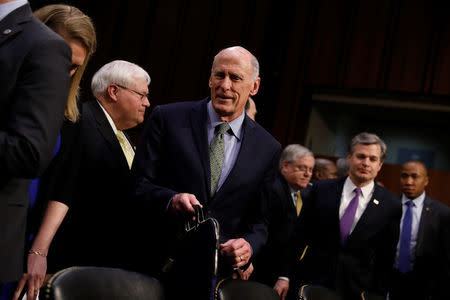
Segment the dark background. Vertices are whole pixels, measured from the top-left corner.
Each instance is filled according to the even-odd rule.
[[[426,0],[335,0],[314,0],[292,1],[259,0],[175,1],[171,0],[51,1],[30,0],[33,10],[50,3],[67,3],[78,7],[94,20],[98,37],[98,48],[88,67],[82,83],[82,100],[90,99],[89,82],[94,72],[104,64],[116,59],[122,59],[137,63],[149,72],[152,79],[150,87],[151,106],[178,101],[196,100],[209,96],[208,79],[213,57],[221,48],[240,44],[255,54],[261,65],[261,90],[255,98],[258,110],[257,121],[270,132],[284,146],[291,143],[305,143],[312,103],[312,92],[319,90],[332,90],[351,95],[369,95],[388,94],[390,98],[400,102],[410,98],[413,102],[440,105],[443,109],[439,130],[448,130],[450,117],[450,31],[449,12],[442,2]],[[134,139],[139,140],[140,126],[131,131]]]

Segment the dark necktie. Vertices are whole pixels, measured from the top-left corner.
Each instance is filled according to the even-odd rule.
[[[361,193],[361,189],[359,188],[355,188],[355,195],[350,202],[345,211],[340,221],[341,242],[343,245],[345,241],[350,233],[354,220],[355,215],[358,205],[359,197]]]
[[[223,123],[215,126],[215,135],[210,145],[209,151],[210,155],[210,163],[211,183],[210,196],[213,197],[216,191],[220,177],[223,165],[224,153],[225,144],[224,141],[224,133],[230,129],[230,125],[227,123]]]
[[[411,235],[412,219],[412,208],[413,202],[410,200],[405,203],[407,206],[403,220],[400,241],[399,253],[398,262],[398,268],[401,273],[407,273],[410,269],[410,261],[411,263],[410,254]]]

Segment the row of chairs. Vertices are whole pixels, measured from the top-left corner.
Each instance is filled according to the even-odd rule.
[[[143,274],[125,270],[112,268],[92,267],[72,267],[60,271],[55,274],[40,291],[39,299],[52,300],[88,300],[93,299],[98,300],[109,299],[158,300],[164,300],[164,292],[163,287],[157,279]],[[276,300],[280,299],[276,292],[270,287],[257,282],[252,281],[234,280],[222,280],[217,286],[215,293],[216,300],[255,300],[259,299]]]
[[[96,267],[72,267],[60,271],[53,276],[41,290],[40,295],[40,299],[51,300],[88,300],[93,299],[98,300],[109,299],[164,300],[164,291],[160,282],[155,278],[134,272],[120,269]],[[278,294],[270,287],[254,281],[232,280],[230,279],[219,282],[216,288],[215,295],[215,300],[280,300]],[[300,288],[299,297],[300,300],[343,300],[332,290],[324,287],[313,285],[305,285]],[[361,296],[362,300],[378,300],[383,299],[364,293]]]

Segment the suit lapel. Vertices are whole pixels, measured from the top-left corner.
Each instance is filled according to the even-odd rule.
[[[425,246],[424,243],[424,238],[427,234],[426,232],[428,228],[428,224],[432,223],[434,211],[432,202],[430,198],[426,197],[425,197],[423,206],[419,223],[418,233],[417,240],[416,251],[415,255],[420,256]]]
[[[87,103],[90,107],[97,125],[97,128],[105,140],[108,147],[112,152],[114,157],[122,157],[120,164],[129,169],[129,167],[125,156],[119,142],[118,141],[108,120],[99,104],[95,101],[91,101]]]
[[[201,101],[191,110],[190,117],[190,121],[195,144],[199,155],[199,161],[201,162],[203,170],[205,175],[204,178],[205,182],[204,186],[207,188],[206,195],[210,195],[209,188],[210,190],[210,179],[209,154],[207,132],[206,125],[208,121],[206,106],[209,99],[204,99],[206,100]]]
[[[253,133],[255,126],[252,122],[248,122],[246,115],[242,127],[243,131],[240,149],[234,165],[229,174],[225,180],[223,184],[212,200],[215,201],[221,198],[228,193],[228,189],[234,185],[235,183],[240,181],[240,174],[244,174],[248,172],[249,166],[249,162],[253,161],[252,158],[252,149],[251,145],[255,145],[257,142]]]
[[[372,197],[367,205],[367,206],[360,218],[353,231],[349,236],[348,240],[354,239],[359,240],[364,239],[364,236],[371,235],[373,229],[375,232],[378,228],[377,223],[379,225],[380,211],[384,206],[383,200],[380,196],[380,188],[376,183]]]
[[[29,21],[31,19],[32,15],[29,5],[25,5],[18,8],[5,17],[0,23],[0,45],[17,34],[22,31],[21,23]]]

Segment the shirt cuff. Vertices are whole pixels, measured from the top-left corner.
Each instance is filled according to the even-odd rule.
[[[288,277],[280,276],[279,275],[278,280],[284,280],[289,282],[289,278]]]

